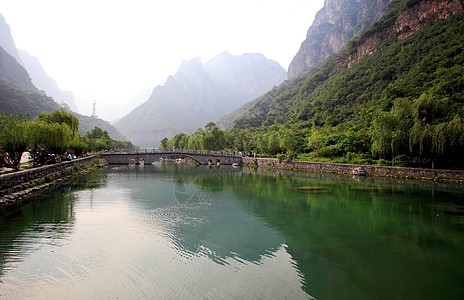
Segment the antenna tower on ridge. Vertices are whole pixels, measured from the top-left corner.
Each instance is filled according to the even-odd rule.
[[[91,116],[91,117],[95,118],[97,117],[96,110],[96,101],[94,100],[92,113]]]

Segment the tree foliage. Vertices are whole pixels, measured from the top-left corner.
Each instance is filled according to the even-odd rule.
[[[28,115],[16,114],[12,114],[0,113],[0,165],[19,170],[22,155],[27,149],[29,142],[29,134],[27,124],[30,118]]]
[[[84,136],[83,139],[88,146],[91,151],[99,151],[105,149],[137,149],[138,147],[134,145],[129,141],[122,141],[116,140],[111,138],[109,134],[106,130],[103,130],[99,127],[95,126],[92,130],[87,132]]]
[[[294,153],[316,158],[345,159],[356,157],[367,163],[379,159],[401,166],[437,166],[443,168],[464,168],[463,145],[464,93],[464,13],[457,13],[448,19],[432,23],[407,38],[399,40],[394,37],[377,47],[376,51],[347,68],[340,67],[338,56],[333,56],[303,76],[288,81],[247,105],[244,109],[237,109],[233,128],[224,132],[225,148],[246,153],[253,152],[266,157]],[[356,41],[350,43],[346,52],[339,54],[344,56],[373,34],[384,36],[392,33],[388,29],[396,20],[399,13],[416,4],[416,0],[397,0],[393,1],[388,13]],[[205,140],[211,146],[211,141],[203,138],[208,130],[200,130],[189,137],[189,149],[205,149]]]

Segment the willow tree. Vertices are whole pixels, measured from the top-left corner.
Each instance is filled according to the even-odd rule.
[[[55,154],[62,155],[68,148],[75,146],[79,152],[84,146],[81,138],[78,133],[79,125],[79,119],[71,113],[64,109],[56,110],[50,113],[46,112],[42,112],[37,115],[34,121],[29,123],[30,139],[30,143],[34,150],[33,152],[34,164],[38,163],[43,164],[48,157],[49,154]]]
[[[72,132],[67,124],[51,123],[47,123],[40,121],[33,121],[29,123],[30,139],[30,143],[34,150],[33,153],[34,163],[43,164],[47,158],[48,154],[55,154],[62,155],[70,145],[73,138]]]
[[[36,118],[37,121],[43,122],[51,124],[51,123],[66,124],[67,124],[73,136],[78,132],[79,126],[79,119],[74,115],[65,109],[63,108],[64,109],[56,110],[50,113],[44,112],[39,113]]]
[[[395,163],[395,157],[399,155],[409,155],[409,144],[411,127],[413,122],[411,107],[412,101],[407,98],[399,98],[394,100],[394,104],[390,112],[381,112],[374,118],[371,129],[372,142],[372,152],[375,154],[379,154],[384,157],[388,157],[391,156],[393,166]]]
[[[415,101],[412,110],[413,111],[414,123],[410,132],[410,146],[411,152],[423,159],[431,161],[433,169],[437,160],[448,160],[447,156],[454,154],[461,149],[463,141],[459,139],[462,137],[462,118],[457,114],[451,110],[449,102],[447,98],[442,98],[429,94],[423,94]]]
[[[26,151],[29,144],[29,133],[27,124],[28,124],[30,118],[28,115],[16,114],[12,114],[0,113],[0,164],[19,171],[22,154]]]

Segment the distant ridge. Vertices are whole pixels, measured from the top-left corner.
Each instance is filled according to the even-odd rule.
[[[154,89],[148,100],[115,123],[116,128],[134,142],[142,147],[157,147],[164,137],[170,137],[179,132],[191,133],[204,126],[207,122],[212,121],[261,95],[286,79],[286,71],[276,62],[268,59],[261,54],[245,54],[237,56],[224,52],[204,63],[198,58],[183,62],[175,76],[169,76],[165,84]]]
[[[61,91],[53,78],[49,77],[40,63],[38,58],[34,57],[27,52],[26,51],[17,49],[10,31],[10,27],[6,22],[4,17],[0,14],[0,46],[14,58],[21,65],[22,65],[27,72],[33,84],[37,89],[45,91],[47,95],[51,97],[60,105],[64,103],[73,111],[77,112],[77,107],[76,107],[73,93],[68,91]]]

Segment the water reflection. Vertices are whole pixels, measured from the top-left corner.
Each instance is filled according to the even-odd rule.
[[[464,241],[462,232],[464,221],[462,211],[458,203],[462,203],[463,192],[437,190],[411,189],[402,182],[391,182],[375,180],[365,180],[362,185],[353,185],[350,179],[341,177],[328,179],[325,175],[307,174],[303,177],[284,176],[280,173],[266,172],[270,176],[251,185],[242,177],[236,191],[239,195],[248,194],[247,199],[239,203],[277,228],[287,239],[288,251],[297,262],[307,281],[306,290],[317,298],[341,299],[404,298],[436,298],[459,299],[463,293],[462,287],[464,259],[462,252]],[[323,190],[298,190],[302,186],[318,186]],[[292,216],[290,221],[281,215]],[[252,171],[247,176],[256,176]]]
[[[27,208],[21,213],[1,223],[0,240],[2,268],[0,294],[8,298],[48,299],[53,298],[164,298],[187,299],[221,298],[242,299],[300,299],[353,299],[434,298],[459,299],[464,293],[464,259],[462,252],[464,244],[463,191],[453,186],[414,183],[385,181],[367,178],[359,183],[348,177],[333,177],[316,174],[304,174],[243,169],[157,164],[153,166],[117,166],[98,172],[73,186],[70,191],[50,195],[48,199]]]
[[[221,264],[226,264],[231,259],[259,264],[264,256],[270,256],[285,244],[285,238],[277,231],[269,227],[267,223],[251,214],[239,206],[235,201],[235,195],[230,188],[223,189],[228,177],[240,176],[240,170],[224,167],[194,167],[163,164],[154,166],[154,172],[147,166],[136,169],[136,181],[130,181],[131,169],[119,168],[118,173],[122,181],[117,184],[129,188],[138,194],[140,191],[133,188],[140,183],[140,179],[150,181],[151,188],[143,194],[133,195],[141,209],[144,214],[138,214],[136,221],[145,226],[152,235],[164,235],[171,240],[176,251],[183,257],[206,256],[215,262]],[[157,174],[163,174],[160,181]],[[122,174],[127,171],[126,175]]]

